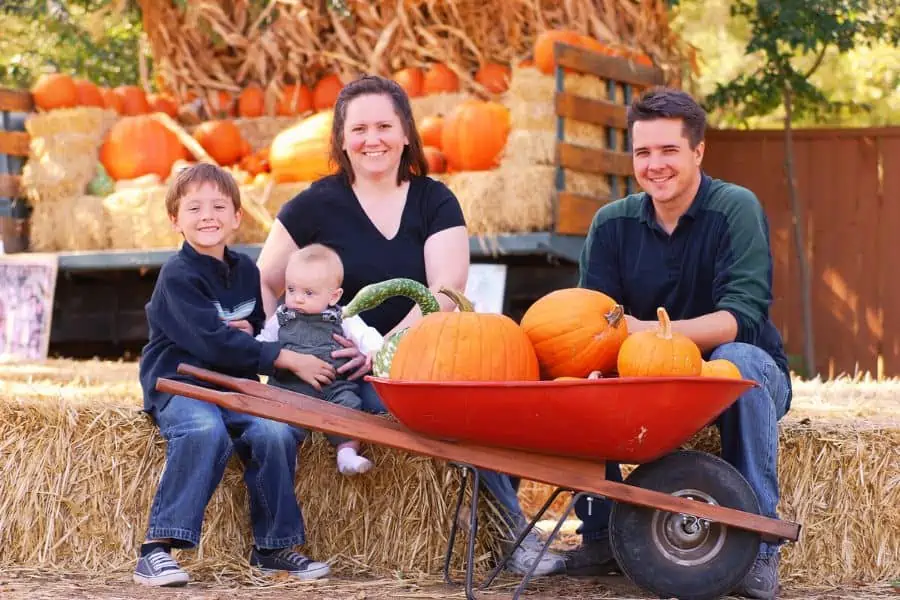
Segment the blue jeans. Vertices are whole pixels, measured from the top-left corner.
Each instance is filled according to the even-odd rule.
[[[743,343],[727,343],[715,349],[709,359],[724,358],[736,364],[745,378],[756,381],[761,387],[751,389],[740,396],[716,421],[721,436],[722,458],[731,464],[745,477],[757,496],[762,515],[777,519],[777,506],[779,499],[779,485],[777,471],[777,456],[779,445],[777,424],[787,411],[791,393],[790,382],[768,353],[755,346]],[[585,541],[607,538],[611,502],[595,498],[590,504],[585,497],[576,502],[575,512],[583,523],[579,531]],[[623,481],[618,463],[607,463],[607,477],[613,481]],[[777,547],[762,543],[760,555],[772,555]]]
[[[227,410],[210,403],[175,395],[164,409],[153,414],[162,436],[167,441],[166,462],[151,508],[147,539],[172,539],[176,548],[190,548],[199,544],[204,511],[215,489],[221,480],[232,451],[236,450],[245,468],[244,479],[248,489],[251,523],[256,546],[262,549],[282,548],[303,544],[305,540],[303,519],[295,493],[294,480],[299,445],[307,435],[305,431],[287,424]]]
[[[514,534],[518,534],[528,523],[521,508],[517,494],[520,479],[504,474],[479,468],[480,479],[483,484],[499,503],[504,518]],[[370,383],[361,381],[358,393],[362,401],[362,410],[373,414],[386,413],[387,411],[377,394],[374,387]]]

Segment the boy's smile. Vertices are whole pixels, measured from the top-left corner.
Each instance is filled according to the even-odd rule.
[[[182,234],[187,242],[198,252],[222,259],[224,254],[224,248],[231,236],[239,227],[241,219],[241,211],[236,211],[233,202],[214,185],[209,183],[204,183],[192,189],[180,199],[176,217],[172,220],[174,230]]]

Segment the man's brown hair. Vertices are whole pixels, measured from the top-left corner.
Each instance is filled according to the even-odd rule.
[[[241,206],[240,190],[233,176],[227,171],[213,164],[201,162],[183,169],[177,174],[167,190],[165,201],[167,213],[173,218],[177,216],[180,200],[191,190],[204,184],[211,184],[220,192],[232,201],[235,211],[239,211]]]

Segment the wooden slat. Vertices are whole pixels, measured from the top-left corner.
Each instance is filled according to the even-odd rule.
[[[589,230],[596,211],[611,200],[597,196],[561,191],[556,196],[555,225],[554,229],[555,233],[566,235],[585,235]]]
[[[19,175],[0,174],[0,197],[11,198],[18,198],[23,195],[23,191],[21,187],[21,179]]]
[[[0,88],[0,112],[4,111],[11,112],[31,112],[33,109],[33,101],[30,92],[26,91],[7,88]]]
[[[558,116],[602,126],[623,129],[627,129],[627,110],[625,106],[606,101],[593,99],[581,96],[568,92],[561,92],[556,94],[555,101],[555,109]]]
[[[15,156],[29,156],[30,135],[25,132],[18,132],[0,131],[0,154],[5,154]]]
[[[630,154],[622,152],[616,152],[604,149],[581,146],[565,142],[558,142],[556,150],[556,164],[576,171],[589,173],[628,176],[632,175],[632,158]]]
[[[602,78],[643,87],[648,87],[664,84],[663,72],[659,68],[638,64],[625,58],[600,54],[596,52],[557,42],[554,46],[555,61],[559,65],[579,72],[592,74]]]

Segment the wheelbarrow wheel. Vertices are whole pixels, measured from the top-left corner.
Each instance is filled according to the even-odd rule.
[[[610,514],[610,541],[614,555],[622,571],[638,586],[662,597],[684,600],[711,600],[728,594],[741,582],[752,566],[757,555],[761,538],[760,534],[680,514],[615,501]],[[756,495],[744,477],[733,467],[722,459],[704,452],[690,451],[677,451],[654,462],[641,465],[626,479],[626,484],[702,501],[759,515],[759,505]]]

